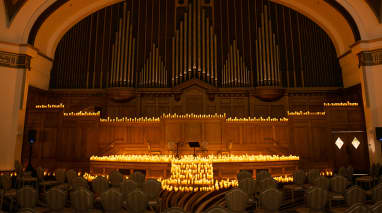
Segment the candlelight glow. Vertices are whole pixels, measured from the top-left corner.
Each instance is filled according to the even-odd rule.
[[[172,159],[171,166],[171,177],[168,179],[157,179],[161,182],[163,190],[174,191],[188,192],[205,191],[210,191],[233,187],[238,186],[237,180],[214,180],[213,171],[213,158],[196,157],[189,155],[183,157],[179,159]]]
[[[340,107],[349,106],[357,106],[360,104],[356,103],[352,103],[348,101],[344,103],[341,102],[337,103],[324,103],[324,106],[332,106],[330,107],[335,106],[342,106]]]
[[[168,163],[182,161],[188,161],[190,158],[196,162],[203,160],[210,161],[213,163],[238,162],[253,162],[276,161],[282,161],[299,160],[299,156],[289,155],[290,156],[268,155],[250,155],[244,154],[242,155],[231,155],[227,156],[221,155],[209,155],[206,157],[200,157],[194,158],[193,155],[184,155],[181,159],[177,159],[172,155],[120,155],[98,156],[91,156],[90,159],[92,161],[103,161],[126,162],[145,162],[164,163]]]
[[[323,116],[327,113],[323,112],[313,112],[307,111],[305,112],[301,111],[289,112],[289,111],[287,112],[288,116],[307,116],[311,115],[318,116]]]
[[[192,114],[179,115],[175,113],[176,114],[172,114],[168,113],[170,114],[163,114],[161,117],[161,119],[221,119],[226,118],[226,114],[216,114],[218,113],[212,114],[196,114],[190,113]]]
[[[100,116],[100,111],[96,112],[84,112],[80,111],[78,112],[74,112],[64,113],[64,116],[69,117],[77,117],[92,116]]]
[[[283,176],[273,177],[273,180],[274,178],[277,182],[286,183],[293,182],[293,178],[292,176],[288,176],[287,175]]]
[[[57,109],[64,108],[64,104],[62,103],[58,104],[54,104],[40,105],[36,105],[35,108],[38,109]]]
[[[322,176],[326,176],[329,177],[333,176],[333,171],[330,169],[326,169],[320,172],[321,177]]]
[[[265,118],[262,117],[258,118],[255,117],[251,118],[252,117],[244,118],[240,118],[234,117],[236,118],[228,118],[227,117],[226,122],[287,122],[288,120],[289,119],[284,117],[282,118],[273,118],[269,117]]]
[[[126,118],[128,117],[118,118],[119,117],[113,118],[108,117],[105,119],[100,118],[100,122],[117,122],[134,123],[148,123],[150,122],[159,123],[161,119],[153,117],[151,118],[144,117],[138,118]]]

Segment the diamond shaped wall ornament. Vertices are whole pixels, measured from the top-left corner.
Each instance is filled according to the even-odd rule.
[[[353,145],[356,150],[360,144],[360,142],[355,136],[352,142],[352,146]]]
[[[337,149],[341,149],[344,143],[340,137],[338,137],[335,143],[335,145],[339,148]]]

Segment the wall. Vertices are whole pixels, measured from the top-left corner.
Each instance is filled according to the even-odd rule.
[[[137,97],[124,102],[116,102],[111,95],[99,90],[82,91],[46,91],[31,88],[28,103],[28,110],[26,122],[26,129],[38,129],[38,142],[34,145],[34,164],[49,167],[75,167],[88,168],[88,160],[91,155],[176,153],[176,143],[181,154],[192,154],[194,150],[188,147],[187,142],[192,141],[197,141],[202,144],[199,152],[214,154],[222,153],[245,154],[295,154],[301,156],[301,167],[338,167],[351,164],[357,169],[368,169],[368,152],[362,107],[323,107],[324,102],[342,102],[346,99],[352,101],[359,99],[360,87],[347,91],[289,91],[280,99],[273,102],[264,102],[257,98],[237,92],[235,95],[227,93],[211,98],[206,91],[198,86],[185,89],[176,99],[176,95],[140,93]],[[96,111],[99,107],[104,107],[100,117],[110,117],[160,116],[164,112],[183,114],[189,113],[216,114],[227,113],[227,117],[234,116],[240,117],[257,116],[288,117],[289,121],[285,122],[229,122],[223,118],[207,119],[203,118],[193,119],[170,119],[163,117],[157,123],[108,123],[100,122],[98,117],[91,117],[69,118],[63,116],[63,112],[80,111]],[[326,112],[326,115],[316,115],[294,116],[285,114],[287,110],[294,111]],[[56,104],[61,102],[65,104],[65,109],[35,109],[35,104]],[[333,144],[339,135],[345,143],[341,151]],[[357,137],[361,144],[356,150],[351,144],[353,137]],[[24,160],[28,155],[28,144],[24,143]],[[131,115],[127,112],[136,112]]]

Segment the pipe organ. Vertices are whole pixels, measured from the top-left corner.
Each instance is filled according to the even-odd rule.
[[[135,55],[135,39],[132,34],[131,13],[127,11],[125,3],[123,6],[123,16],[119,19],[118,32],[115,33],[115,42],[112,47],[112,61],[110,70],[111,72],[111,86],[119,86],[132,87],[133,85],[134,74],[133,70],[135,69],[134,65]]]
[[[197,79],[217,88],[231,88],[236,87],[251,88],[262,87],[285,88],[310,87],[342,87],[342,75],[335,49],[328,35],[315,23],[292,9],[267,0],[130,0],[115,4],[96,12],[78,23],[64,35],[57,48],[51,73],[50,88],[88,88],[106,88],[117,87],[140,88],[174,88],[192,79]]]
[[[223,68],[222,86],[227,87],[231,86],[240,87],[244,87],[249,86],[250,82],[249,80],[250,76],[250,73],[248,69],[245,64],[243,57],[241,56],[237,47],[237,42],[235,39],[230,47],[228,54],[228,56]]]
[[[167,85],[167,71],[163,62],[162,58],[159,54],[159,49],[157,46],[153,45],[153,46],[148,58],[147,58],[143,67],[140,74],[140,87],[166,87]]]
[[[264,11],[261,15],[261,25],[258,29],[258,38],[255,42],[256,48],[256,59],[257,81],[257,86],[280,86],[281,74],[280,76],[279,55],[279,47],[276,42],[276,37],[273,31],[273,27],[271,19],[269,19],[269,14],[268,7],[264,4]]]
[[[172,65],[173,69],[171,83],[173,87],[188,80],[193,79],[198,79],[209,83],[215,86],[218,84],[217,67],[217,44],[216,40],[217,40],[214,28],[211,22],[211,18],[207,16],[206,9],[202,7],[199,1],[194,1],[185,7],[187,11],[178,24],[175,34],[175,38],[173,38],[173,47],[175,55],[173,57]]]

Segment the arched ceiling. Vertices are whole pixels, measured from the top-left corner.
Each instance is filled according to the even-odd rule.
[[[72,26],[87,16],[96,11],[107,6],[122,0],[97,0],[99,1],[85,0],[81,1],[57,0],[49,7],[41,13],[39,17],[29,29],[30,33],[26,33],[29,35],[26,39],[43,53],[50,57],[54,57],[55,48],[62,37]],[[311,19],[318,24],[328,33],[336,47],[339,56],[348,51],[350,45],[357,41],[362,33],[357,33],[358,30],[354,23],[355,22],[344,7],[341,7],[340,0],[313,0],[309,1],[303,0],[271,0],[271,1],[282,4],[296,10]],[[28,8],[22,7],[24,0],[4,0],[8,11],[22,11]],[[11,14],[15,17],[15,12]],[[11,10],[9,5],[13,6]]]

